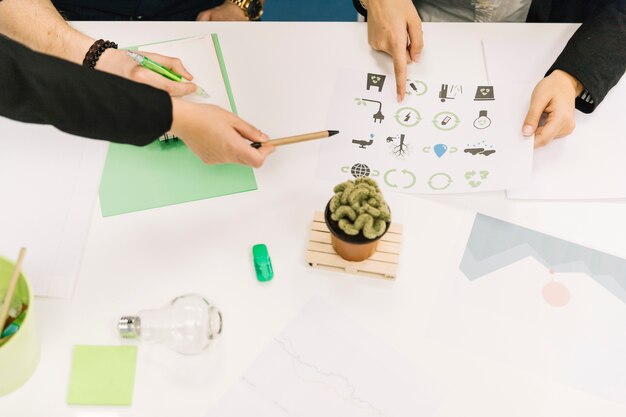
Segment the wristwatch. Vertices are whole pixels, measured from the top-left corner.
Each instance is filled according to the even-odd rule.
[[[255,21],[260,19],[263,13],[263,3],[259,0],[228,0],[243,10],[247,18],[252,21]]]

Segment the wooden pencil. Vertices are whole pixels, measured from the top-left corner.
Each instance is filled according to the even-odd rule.
[[[301,142],[306,141],[326,138],[337,134],[340,131],[332,130],[325,130],[306,134],[293,136],[270,140],[266,142],[255,142],[251,143],[252,147],[257,149],[266,144],[269,144],[275,146],[279,146]]]
[[[25,254],[26,249],[22,247],[20,250],[18,258],[9,283],[2,307],[0,311],[0,334],[4,329],[5,324],[9,311],[10,307],[21,270],[22,265]]]

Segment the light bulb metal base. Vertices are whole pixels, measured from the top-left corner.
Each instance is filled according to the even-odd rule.
[[[141,336],[141,321],[140,317],[136,316],[124,316],[119,319],[118,324],[118,329],[119,333],[122,338],[137,339]]]

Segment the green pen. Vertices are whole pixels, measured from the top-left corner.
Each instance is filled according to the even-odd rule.
[[[127,54],[136,62],[141,66],[147,69],[165,77],[173,81],[178,82],[183,82],[185,81],[183,77],[175,72],[163,66],[147,57],[131,51],[126,51]],[[208,93],[204,89],[197,85],[196,95],[206,98],[210,97]]]

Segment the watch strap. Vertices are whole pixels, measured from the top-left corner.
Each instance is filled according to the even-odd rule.
[[[263,13],[263,2],[260,0],[226,0],[234,4],[244,11],[245,16],[250,20],[254,21],[259,20]],[[255,13],[254,15],[250,15],[251,8]]]

